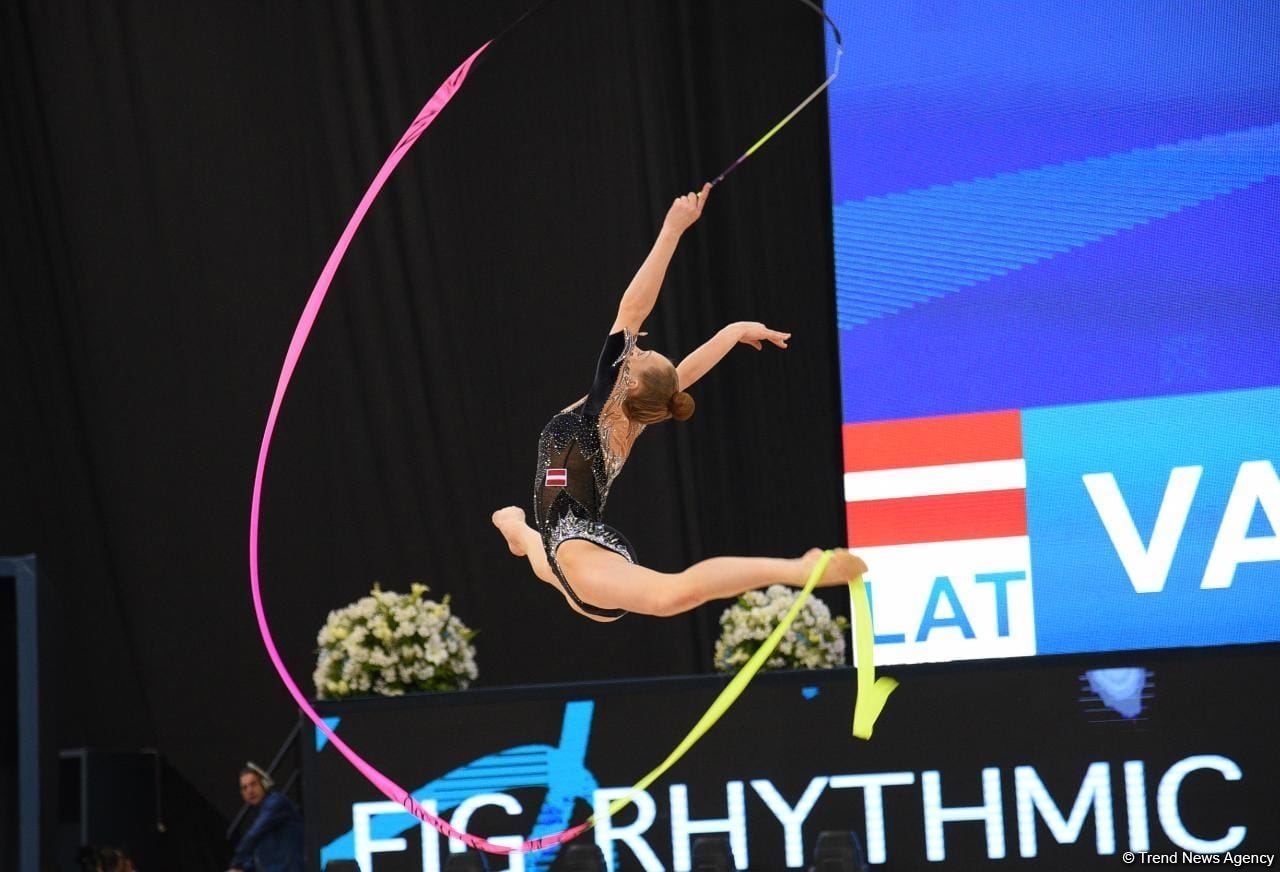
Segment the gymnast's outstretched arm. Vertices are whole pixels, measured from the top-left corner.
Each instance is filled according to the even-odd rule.
[[[735,322],[724,327],[714,336],[683,359],[676,368],[680,390],[686,390],[708,372],[739,343],[749,344],[758,351],[763,348],[763,342],[767,341],[784,350],[791,334],[771,329],[759,322]]]
[[[705,184],[701,192],[676,197],[666,216],[661,230],[650,252],[624,293],[610,334],[625,328],[633,332],[639,332],[657,300],[667,269],[683,232],[700,217],[709,196],[710,184]]]

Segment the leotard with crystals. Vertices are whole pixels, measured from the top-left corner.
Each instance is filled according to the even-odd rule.
[[[626,330],[609,335],[599,357],[590,392],[580,401],[551,418],[540,434],[534,492],[535,521],[551,568],[566,594],[585,612],[597,617],[618,619],[626,610],[601,608],[583,601],[573,590],[558,563],[557,552],[562,542],[582,538],[636,563],[635,550],[621,533],[603,522],[602,516],[612,482],[626,461],[632,444],[645,425],[631,423],[621,409],[626,396],[628,362],[636,343],[636,335]]]

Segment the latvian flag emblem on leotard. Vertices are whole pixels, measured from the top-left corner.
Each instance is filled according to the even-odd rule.
[[[545,487],[563,487],[567,486],[567,469],[563,468],[549,468],[546,473],[545,482]]]

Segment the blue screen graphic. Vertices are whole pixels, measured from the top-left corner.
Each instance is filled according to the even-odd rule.
[[[1269,519],[1280,519],[1280,487],[1272,461],[1280,456],[1280,428],[1275,427],[1280,389],[1256,390],[1039,409],[1023,413],[1029,531],[1034,585],[1037,653],[1048,654],[1263,642],[1280,639],[1280,607],[1276,604],[1280,543]]]
[[[1280,640],[1279,561],[1280,506],[1270,484],[1279,461],[1280,401],[1266,389],[1280,383],[1280,7],[1269,0],[1086,2],[893,0],[877,3],[832,0],[825,5],[845,37],[842,71],[829,93],[837,306],[846,440],[865,423],[1021,409],[1025,457],[1006,460],[1000,474],[1025,491],[1035,632],[1019,652],[1048,653]],[[981,469],[931,478],[922,460],[895,482],[894,472],[847,465],[846,490],[866,517],[878,508],[903,512],[900,492],[937,514],[956,487],[982,492]],[[1254,497],[1243,553],[1261,555],[1240,567],[1233,587],[1201,589],[1203,564],[1222,532],[1224,504],[1245,463],[1245,487]],[[1181,511],[1169,475],[1178,465],[1203,467],[1164,592],[1135,593],[1128,571],[1143,560],[1159,564],[1168,542],[1155,520],[1162,505]],[[1113,471],[1120,491],[1136,479],[1129,568],[1119,561],[1084,477]],[[878,556],[883,599],[899,557],[933,573],[941,557],[920,558],[922,543],[902,543]],[[1182,599],[1193,587],[1212,603],[1233,603],[1232,611],[1204,624],[1182,612],[1207,601]],[[1169,397],[1169,402],[1112,409],[1106,403]],[[919,652],[904,659],[952,659],[963,654]],[[1244,417],[1201,420],[1224,406]],[[1112,623],[1087,627],[1102,607]],[[997,656],[977,645],[973,657]],[[875,484],[871,498],[854,490]]]

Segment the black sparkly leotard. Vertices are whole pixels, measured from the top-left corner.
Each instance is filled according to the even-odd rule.
[[[644,426],[630,423],[622,412],[629,356],[635,348],[636,337],[627,330],[609,335],[599,357],[591,390],[585,398],[552,418],[540,434],[534,492],[535,519],[551,568],[566,593],[586,614],[613,619],[625,615],[625,610],[600,608],[582,601],[572,589],[557,560],[557,550],[564,541],[582,538],[636,562],[634,550],[623,534],[601,521],[611,484],[625,462],[631,445]]]

